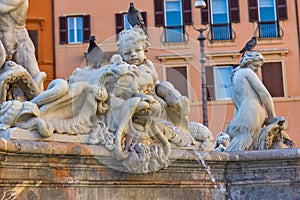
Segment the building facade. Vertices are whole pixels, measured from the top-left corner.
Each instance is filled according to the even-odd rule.
[[[36,52],[35,53],[38,63],[39,67],[41,71],[46,72],[47,76],[46,80],[44,84],[46,88],[49,82],[55,78],[55,70],[54,53],[54,49],[53,14],[53,0],[29,0],[29,5],[27,19],[26,23],[26,27],[31,38],[34,44]]]
[[[207,8],[199,10],[194,8],[194,0],[134,0],[135,7],[142,12],[151,46],[147,54],[148,58],[154,63],[160,79],[170,81],[183,95],[188,96],[191,102],[191,108],[190,121],[197,121],[202,122],[202,109],[200,52],[197,28],[207,28],[204,32],[205,38],[205,69],[208,116],[208,125],[215,135],[224,130],[227,123],[232,119],[234,110],[230,97],[230,83],[231,71],[239,64],[241,57],[240,51],[248,40],[255,35],[259,39],[255,49],[261,52],[265,58],[265,63],[259,72],[259,76],[270,92],[275,103],[276,114],[283,116],[287,119],[285,127],[287,133],[300,147],[300,138],[297,121],[300,108],[300,65],[299,2],[291,0],[288,5],[286,0],[206,0]],[[77,67],[82,67],[86,65],[85,54],[88,48],[90,35],[96,36],[96,43],[100,45],[104,53],[104,64],[109,63],[111,55],[117,52],[117,35],[121,30],[130,28],[126,16],[130,1],[83,0],[54,0],[55,57],[56,61],[55,77],[67,79]]]

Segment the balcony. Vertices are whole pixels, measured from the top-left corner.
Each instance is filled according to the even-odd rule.
[[[235,39],[235,33],[232,28],[230,23],[226,23],[222,24],[210,24],[210,30],[208,34],[208,39],[211,41],[227,40],[231,40]]]
[[[164,29],[164,37],[162,37],[162,42],[165,43],[179,43],[186,42],[188,38],[188,36],[186,34],[185,27],[183,26],[165,26]]]
[[[261,38],[278,38],[283,36],[284,34],[283,30],[280,26],[279,21],[260,21],[262,22],[258,22],[258,26],[256,31],[256,35]]]

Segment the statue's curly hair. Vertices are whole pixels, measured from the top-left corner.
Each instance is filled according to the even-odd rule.
[[[251,51],[246,53],[245,53],[242,59],[241,58],[240,67],[243,68],[250,67],[251,63],[253,63],[255,61],[262,61],[262,65],[264,61],[264,58],[261,53],[260,53],[257,51]]]
[[[118,47],[118,51],[121,55],[122,53],[122,52],[124,41],[132,40],[132,41],[136,43],[138,42],[142,42],[143,45],[143,49],[146,53],[147,52],[150,45],[148,37],[141,28],[131,28],[133,29],[125,30],[121,31],[118,36],[117,47]]]

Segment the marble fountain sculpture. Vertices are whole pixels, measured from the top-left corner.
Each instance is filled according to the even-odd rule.
[[[180,147],[192,147],[198,150],[210,150],[214,149],[211,131],[201,124],[196,122],[189,122],[188,118],[189,112],[189,101],[187,97],[183,96],[167,81],[160,82],[152,62],[146,58],[145,53],[149,46],[148,38],[140,28],[120,32],[118,44],[120,54],[113,55],[109,64],[97,69],[93,69],[88,66],[76,69],[69,80],[58,79],[54,80],[49,84],[48,89],[36,95],[31,94],[25,86],[29,86],[28,77],[24,83],[24,77],[20,71],[25,69],[12,60],[6,61],[2,75],[12,72],[3,78],[2,91],[2,99],[8,99],[2,103],[1,110],[0,124],[2,136],[33,135],[32,139],[38,135],[43,138],[51,137],[54,142],[57,134],[64,134],[76,137],[80,135],[88,135],[88,141],[81,141],[87,144],[102,145],[114,155],[115,159],[120,160],[129,172],[142,173],[156,171],[169,165],[169,156],[173,148]],[[9,99],[7,88],[19,88],[19,93],[13,93],[13,99]],[[31,80],[30,84],[34,90],[35,84]],[[21,97],[26,100],[20,102]]]
[[[255,51],[246,53],[242,58],[240,66],[233,71],[232,80],[232,98],[235,108],[235,114],[225,131],[219,134],[214,143],[211,131],[200,123],[189,121],[189,99],[181,95],[171,83],[158,80],[158,75],[152,62],[145,57],[149,46],[148,38],[140,28],[121,31],[117,44],[119,53],[112,56],[110,64],[95,69],[88,66],[76,69],[68,80],[59,79],[53,80],[44,92],[42,86],[45,74],[39,71],[37,64],[34,60],[34,47],[27,39],[27,60],[19,60],[16,52],[6,46],[9,42],[1,38],[0,96],[1,100],[0,119],[0,198],[26,199],[140,199],[237,199],[253,197],[251,199],[277,199],[268,195],[263,191],[286,191],[278,194],[278,200],[282,195],[299,198],[299,175],[293,177],[295,171],[299,174],[298,149],[285,150],[281,149],[293,147],[293,142],[283,131],[284,118],[276,116],[271,96],[256,75],[256,70],[264,64],[262,55]],[[27,1],[19,1],[21,7],[25,9]],[[278,149],[282,150],[252,151],[247,150]],[[28,33],[22,32],[23,38],[28,38]],[[16,46],[20,45],[20,52],[24,47],[17,41]],[[265,170],[256,169],[258,165],[263,166]],[[16,12],[9,15],[20,17]],[[264,106],[267,112],[267,119],[264,114]],[[260,183],[267,183],[266,185],[257,187]],[[284,181],[277,174],[284,175]],[[4,24],[0,16],[0,26]],[[269,184],[272,180],[277,186]]]
[[[146,58],[145,53],[149,46],[148,38],[141,29],[135,28],[130,30],[125,30],[120,33],[118,43],[119,53],[112,56],[110,64],[94,69],[87,67],[76,69],[69,80],[57,79],[50,83],[48,89],[35,95],[37,86],[24,68],[11,60],[7,61],[3,67],[1,91],[3,101],[0,112],[2,114],[0,118],[1,136],[17,135],[17,132],[27,134],[38,135],[44,138],[52,137],[55,142],[56,135],[61,134],[71,135],[75,137],[79,135],[88,135],[89,139],[82,143],[105,146],[107,150],[111,151],[116,159],[121,160],[129,172],[144,173],[161,169],[168,166],[169,162],[168,158],[173,148],[189,147],[198,150],[212,151],[214,147],[210,130],[198,122],[189,122],[189,101],[187,97],[183,96],[167,81],[160,82],[156,71],[152,62]],[[220,149],[227,151],[236,151],[256,149],[285,148],[294,146],[292,142],[283,130],[284,117],[276,117],[273,103],[270,94],[258,78],[255,72],[263,63],[263,56],[258,52],[254,51],[245,54],[241,61],[241,65],[233,71],[232,82],[232,99],[236,109],[234,118],[228,125],[226,129],[227,138],[231,141]],[[269,116],[265,121],[264,105]]]

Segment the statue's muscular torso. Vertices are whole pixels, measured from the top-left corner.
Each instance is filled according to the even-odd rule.
[[[27,14],[28,4],[28,0],[19,0],[21,1],[16,1],[16,4],[12,6],[9,5],[7,6],[14,7],[14,8],[10,10],[1,10],[0,8],[0,27],[1,31],[8,31],[9,29],[13,29],[18,28],[25,27]],[[0,0],[0,4],[4,4],[5,6],[5,1],[2,1]]]

